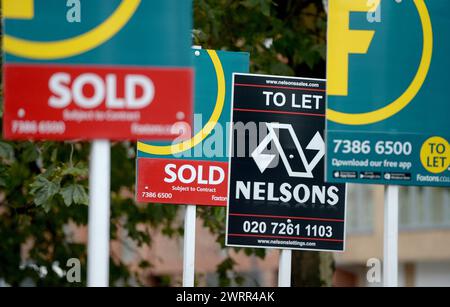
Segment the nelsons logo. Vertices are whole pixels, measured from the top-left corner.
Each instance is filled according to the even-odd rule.
[[[276,158],[276,154],[271,154],[263,153],[270,143],[274,144],[278,154],[279,154],[288,174],[290,177],[305,178],[313,178],[313,170],[321,160],[325,154],[325,144],[319,132],[317,132],[306,147],[307,150],[313,150],[317,152],[312,161],[308,162],[303,149],[297,136],[291,124],[266,123],[269,133],[262,141],[257,148],[253,151],[251,155],[262,174],[268,168]],[[283,149],[277,133],[274,129],[283,130],[281,129],[287,130],[291,138],[303,165],[306,170],[302,172],[293,170],[289,159],[294,159],[294,155],[287,156]]]
[[[304,149],[301,144],[291,124],[269,123],[265,123],[269,132],[252,153],[250,153],[260,172],[263,173],[269,168],[278,167],[278,163],[273,163],[279,154],[282,164],[292,181],[288,182],[280,182],[273,178],[275,182],[249,181],[236,181],[235,195],[235,199],[239,199],[282,203],[315,204],[334,206],[339,203],[339,187],[332,185],[326,185],[320,184],[320,180],[314,177],[313,170],[323,158],[325,154],[325,144],[319,132],[315,134]],[[296,153],[287,155],[280,141],[279,134],[280,130],[285,130],[290,136],[293,143],[291,147],[295,149]],[[315,151],[317,152],[309,162],[305,154],[305,149],[309,151]],[[308,178],[313,180],[306,184],[298,182],[298,178]],[[266,153],[269,144],[273,144],[275,153]],[[305,171],[296,171],[295,168],[299,162],[303,165]]]

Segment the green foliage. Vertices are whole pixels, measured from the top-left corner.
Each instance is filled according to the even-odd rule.
[[[19,285],[27,279],[41,286],[81,286],[86,284],[86,243],[75,238],[71,230],[81,229],[87,224],[88,184],[88,160],[90,144],[81,142],[70,143],[42,142],[8,142],[0,139],[0,278],[12,285]],[[251,71],[255,73],[324,77],[325,39],[325,14],[320,0],[194,0],[194,43],[206,48],[251,52]],[[151,245],[152,239],[150,233],[151,228],[161,230],[166,236],[175,237],[183,235],[183,230],[177,221],[179,206],[136,204],[133,199],[135,172],[135,142],[121,142],[112,144],[111,155],[112,162],[111,177],[111,239],[123,243],[133,241],[138,247]],[[224,249],[225,212],[223,208],[198,208],[198,214],[204,225],[216,237],[218,246]],[[111,253],[110,283],[124,285],[139,283],[138,272],[132,270],[119,256]],[[81,284],[70,284],[52,269],[56,264],[64,270],[68,258],[79,258],[83,267]],[[228,255],[218,267],[219,284],[223,286],[240,284],[245,280],[233,273],[236,262]],[[246,254],[264,258],[265,249],[236,249]],[[146,259],[140,259],[139,268],[144,269],[153,266]],[[160,283],[169,284],[171,280],[163,277]],[[0,119],[3,115],[3,104],[0,102]],[[42,274],[42,267],[47,268],[47,274]]]
[[[87,205],[88,203],[88,196],[83,186],[79,184],[71,184],[61,189],[60,193],[64,200],[65,206],[69,206],[73,204],[83,204]]]
[[[255,73],[266,73],[284,75],[297,75],[319,77],[324,77],[325,67],[326,16],[321,0],[206,0],[196,0],[194,5],[195,19],[195,43],[206,48],[240,51],[248,51],[251,55],[251,70]]]

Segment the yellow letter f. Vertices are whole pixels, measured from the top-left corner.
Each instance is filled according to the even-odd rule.
[[[375,31],[357,30],[350,30],[350,12],[367,12],[372,11],[378,7],[380,0],[371,1],[365,0],[329,0],[328,32],[327,87],[328,94],[344,96],[348,95],[348,76],[349,54],[353,53],[366,54],[375,33]]]

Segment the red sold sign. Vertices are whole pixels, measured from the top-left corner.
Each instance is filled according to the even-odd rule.
[[[193,127],[193,133],[185,139],[169,144],[156,144],[149,141],[138,142],[137,165],[136,198],[139,202],[216,206],[226,206],[227,190],[228,158],[226,154],[228,147],[228,138],[225,132],[230,121],[231,93],[231,77],[234,72],[247,72],[249,65],[249,53],[207,50],[192,50],[195,70],[195,123]],[[203,123],[201,118],[208,119],[208,123]]]
[[[141,175],[136,188],[137,192],[136,199],[141,202],[158,202],[176,204],[185,204],[226,206],[228,163],[225,162],[185,160],[167,159],[137,159],[137,171]],[[154,180],[156,178],[163,180]]]
[[[188,69],[122,67],[18,64],[5,64],[5,100],[4,129],[5,139],[45,139],[58,140],[83,138],[87,139],[106,138],[115,140],[130,139],[150,139],[161,140],[174,139],[184,132],[189,131],[188,127],[191,123],[192,105],[192,71]]]
[[[9,139],[88,140],[96,139],[172,141],[188,133],[192,118],[193,84],[192,58],[189,51],[191,44],[191,1],[166,0],[162,6],[156,1],[129,0],[113,1],[86,1],[83,5],[83,25],[72,24],[68,19],[59,17],[68,15],[67,6],[47,1],[26,1],[8,0],[3,2],[4,32],[2,36],[4,67],[4,83],[5,105],[3,123],[4,137]]]

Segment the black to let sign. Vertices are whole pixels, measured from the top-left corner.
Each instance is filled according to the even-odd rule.
[[[328,184],[324,182],[324,165],[325,145],[323,137],[325,126],[325,80],[242,74],[233,74],[233,98],[230,163],[229,170],[229,188],[226,245],[233,246],[338,251],[344,250],[346,189],[344,184]]]

